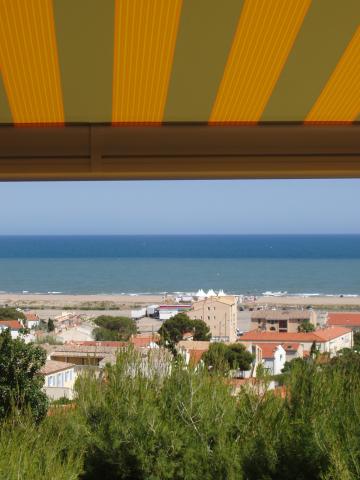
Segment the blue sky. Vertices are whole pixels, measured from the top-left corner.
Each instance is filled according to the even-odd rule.
[[[260,233],[360,233],[360,180],[302,180],[228,181],[78,182],[52,182],[0,183],[0,235],[17,234],[170,234],[181,234],[232,233],[237,234]]]

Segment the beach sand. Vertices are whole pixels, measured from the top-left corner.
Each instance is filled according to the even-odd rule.
[[[279,297],[269,296],[262,296],[258,297],[255,303],[263,305],[265,304],[273,306],[287,306],[285,305],[294,306],[306,306],[310,305],[315,307],[318,306],[341,307],[342,308],[349,307],[353,308],[359,306],[360,308],[360,296],[356,297],[325,296],[283,296]]]
[[[162,295],[67,295],[61,294],[57,295],[53,294],[18,294],[2,293],[0,296],[0,305],[5,305],[35,309],[48,309],[46,308],[61,310],[66,309],[89,310],[129,310],[139,308],[146,305],[157,304],[174,301],[174,297],[168,294],[166,298]],[[348,307],[353,309],[360,306],[360,297],[320,296],[284,296],[280,297],[266,296],[259,296],[254,304],[274,306],[324,306],[344,308]]]
[[[53,294],[26,294],[2,293],[0,296],[0,305],[4,305],[20,307],[26,307],[34,309],[51,308],[62,310],[63,309],[102,309],[116,309],[120,310],[129,309],[134,309],[143,306],[153,304],[159,304],[172,298],[169,296],[165,297],[161,295],[67,295],[61,294],[57,295]]]

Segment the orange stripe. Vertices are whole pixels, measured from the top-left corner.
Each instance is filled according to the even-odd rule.
[[[257,122],[260,118],[270,97],[293,45],[311,3],[311,0],[246,0],[239,21],[237,29],[227,63],[210,118],[210,123],[250,123]]]
[[[322,92],[306,118],[305,123],[350,123],[355,120],[360,113],[360,27],[359,27],[346,49],[335,69]]]
[[[116,0],[115,9],[115,24],[112,117],[113,123],[162,123],[174,53],[182,4],[182,0]]]
[[[59,67],[52,4],[51,0],[0,0],[0,63],[5,87],[14,123],[18,124],[37,123],[64,123],[64,116]]]

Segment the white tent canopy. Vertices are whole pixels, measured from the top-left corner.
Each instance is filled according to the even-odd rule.
[[[205,298],[206,296],[206,295],[203,289],[199,289],[196,293],[195,296],[199,298]]]
[[[223,289],[221,289],[220,291],[219,289],[218,296],[221,297],[226,296],[226,295]]]
[[[212,297],[216,296],[216,294],[214,290],[213,289],[209,289],[206,295],[208,297]]]

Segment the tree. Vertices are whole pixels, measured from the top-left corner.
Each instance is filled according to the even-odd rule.
[[[93,335],[96,340],[110,340],[127,341],[130,337],[132,335],[137,333],[137,329],[135,321],[127,317],[120,316],[118,317],[102,315],[96,318],[94,322],[98,327],[93,330]]]
[[[20,311],[19,312],[16,308],[10,307],[0,307],[0,320],[19,320],[17,319],[25,320],[26,318],[24,313]]]
[[[46,395],[42,390],[44,382],[44,377],[39,374],[41,367],[46,363],[46,352],[40,347],[31,344],[26,344],[23,339],[18,338],[12,339],[10,331],[7,329],[0,334],[0,418],[3,419],[15,408],[19,410],[30,409],[36,421],[40,421],[46,415],[48,403]]]
[[[159,331],[160,336],[163,343],[173,349],[177,343],[183,339],[184,333],[193,331],[193,321],[184,313],[179,313],[164,322]]]
[[[192,320],[192,327],[194,335],[193,334],[193,339],[197,341],[209,341],[211,338],[210,328],[208,326],[203,320],[199,320],[195,319],[197,320]]]
[[[175,345],[182,340],[185,333],[190,332],[193,334],[193,339],[199,341],[209,341],[211,338],[210,330],[204,321],[195,319],[195,320],[190,319],[186,313],[179,313],[164,322],[158,332],[161,338],[161,343],[164,345],[176,355]]]
[[[248,370],[251,368],[251,364],[253,360],[253,355],[249,352],[246,349],[243,344],[235,344],[227,345],[223,343],[212,343],[210,346],[208,351],[203,354],[202,358],[205,364],[213,371],[223,374],[235,369]]]
[[[359,331],[355,331],[353,334],[353,349],[356,351],[360,351],[360,333]]]
[[[47,324],[47,331],[49,332],[53,332],[55,330],[55,326],[54,322],[50,317]]]
[[[315,331],[315,327],[314,326],[309,320],[304,320],[298,327],[298,332],[302,332],[306,333]]]

